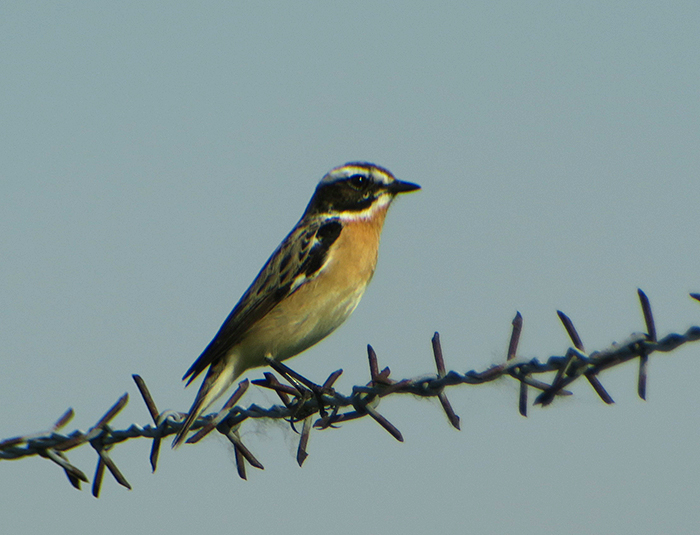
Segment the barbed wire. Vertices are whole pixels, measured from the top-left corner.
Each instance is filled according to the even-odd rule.
[[[480,372],[472,370],[463,374],[446,370],[438,332],[432,337],[432,345],[437,374],[396,381],[390,378],[390,368],[380,370],[376,353],[371,346],[367,346],[371,380],[365,385],[353,387],[351,395],[344,395],[334,390],[333,385],[343,370],[334,371],[320,386],[278,362],[268,359],[268,363],[288,384],[281,383],[273,373],[266,372],[263,379],[242,381],[220,412],[200,417],[192,427],[194,434],[186,442],[195,444],[215,429],[233,443],[238,475],[246,480],[246,463],[261,470],[263,466],[242,442],[238,433],[239,427],[244,420],[261,418],[286,420],[300,435],[296,458],[300,467],[308,455],[307,447],[311,429],[323,430],[351,420],[369,416],[400,442],[404,440],[400,431],[376,410],[379,400],[389,395],[408,394],[424,397],[437,397],[451,425],[459,430],[460,422],[444,392],[447,386],[484,384],[507,376],[520,383],[518,408],[521,415],[527,416],[529,388],[539,390],[533,405],[549,405],[556,397],[572,395],[566,387],[582,377],[586,379],[604,403],[611,404],[613,400],[600,381],[599,373],[633,359],[639,358],[637,392],[642,399],[646,399],[648,357],[655,352],[671,352],[683,344],[700,340],[700,327],[694,325],[683,334],[672,333],[658,340],[650,304],[645,292],[638,290],[647,333],[633,333],[626,340],[599,351],[587,353],[571,319],[561,311],[557,313],[574,345],[562,356],[551,356],[544,363],[536,359],[524,359],[516,356],[523,321],[519,311],[512,322],[512,332],[505,362]],[[49,430],[0,441],[0,460],[13,460],[37,455],[51,460],[64,470],[70,483],[77,489],[90,481],[81,470],[69,462],[65,452],[88,443],[96,451],[98,458],[92,489],[93,496],[98,497],[106,467],[120,485],[132,489],[108,453],[116,444],[135,438],[148,438],[153,440],[150,456],[151,469],[155,473],[162,439],[178,432],[187,414],[173,411],[159,412],[144,380],[139,375],[132,375],[153,421],[152,425],[133,424],[124,430],[112,429],[109,424],[129,401],[125,393],[88,432],[77,430],[65,435],[58,432],[72,419],[74,412],[69,408]],[[246,408],[237,404],[251,384],[277,392],[282,404],[264,408],[253,404]],[[555,374],[550,383],[532,377],[551,372]],[[700,294],[690,293],[693,299],[700,301]],[[297,431],[296,424],[301,424],[301,431]]]

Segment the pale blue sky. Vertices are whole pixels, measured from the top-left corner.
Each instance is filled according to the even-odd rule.
[[[700,308],[686,294],[700,289],[700,187],[700,8],[696,2],[149,2],[4,2],[0,10],[0,357],[0,438],[46,429],[68,406],[78,413],[69,427],[87,429],[125,391],[132,399],[113,426],[151,422],[130,376],[142,374],[161,409],[186,410],[196,392],[179,381],[272,251],[298,219],[323,173],[349,160],[371,160],[424,190],[396,201],[387,219],[376,277],[353,317],[330,338],[289,363],[318,381],[342,366],[341,391],[367,381],[365,345],[370,342],[397,378],[433,373],[429,338],[440,330],[449,369],[482,369],[503,359],[515,310],[525,316],[521,355],[542,358],[565,352],[569,343],[554,311],[569,313],[590,351],[644,329],[635,289],[642,287],[651,299],[660,335],[700,323]],[[404,433],[401,445],[370,420],[312,434],[304,469],[294,463],[295,436],[279,424],[249,424],[243,438],[267,468],[239,481],[228,445],[218,438],[162,455],[157,474],[149,474],[147,440],[117,447],[113,456],[135,490],[127,491],[106,478],[99,501],[70,487],[62,471],[44,459],[0,463],[2,529],[18,533],[100,526],[101,532],[380,533],[696,533],[700,520],[700,469],[698,462],[700,387],[693,371],[700,345],[651,359],[647,403],[635,397],[636,366],[630,364],[601,376],[617,404],[605,407],[585,383],[575,387],[575,396],[523,419],[517,412],[517,386],[507,382],[449,392],[464,429],[452,431],[436,403],[407,397],[386,399],[378,409]],[[95,455],[83,447],[69,456],[92,479]],[[274,403],[274,396],[252,393],[244,402]]]

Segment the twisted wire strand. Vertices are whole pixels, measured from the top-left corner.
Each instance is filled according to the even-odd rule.
[[[463,385],[478,385],[508,377],[520,382],[519,410],[523,416],[527,416],[528,388],[540,391],[533,404],[549,405],[557,396],[572,395],[566,387],[584,376],[605,403],[614,403],[597,376],[603,371],[633,359],[639,358],[638,395],[645,400],[648,356],[656,352],[669,353],[684,344],[700,340],[700,327],[695,325],[682,334],[672,333],[658,340],[649,302],[644,292],[638,290],[648,333],[633,333],[625,341],[588,354],[570,319],[562,311],[558,314],[573,343],[564,355],[550,357],[544,362],[516,357],[517,345],[522,327],[522,318],[518,312],[513,322],[513,330],[506,361],[479,372],[472,370],[466,372],[446,371],[438,332],[432,339],[433,353],[438,373],[397,381],[391,379],[389,367],[380,371],[375,351],[368,345],[368,354],[371,380],[367,384],[353,387],[351,395],[344,395],[334,390],[333,385],[343,370],[334,371],[322,385],[316,384],[275,360],[267,363],[289,384],[282,384],[273,373],[264,373],[264,379],[251,381],[257,386],[274,390],[283,404],[265,408],[254,404],[244,408],[238,402],[251,383],[247,380],[242,382],[220,412],[201,417],[191,428],[196,433],[186,442],[195,443],[214,430],[226,436],[234,446],[239,477],[246,478],[246,463],[261,470],[263,466],[240,440],[237,429],[245,419],[285,419],[296,431],[295,424],[302,424],[297,459],[300,466],[308,455],[306,450],[311,429],[325,429],[346,421],[369,416],[399,441],[404,441],[400,431],[377,411],[378,400],[389,395],[402,394],[438,398],[450,423],[459,430],[459,420],[446,397],[445,388]],[[119,443],[136,438],[153,439],[150,461],[155,472],[161,440],[176,433],[182,425],[185,414],[173,411],[159,412],[143,378],[134,374],[134,379],[153,420],[149,425],[132,424],[127,429],[112,429],[109,424],[127,403],[129,394],[124,394],[93,427],[86,431],[76,430],[66,435],[58,432],[73,418],[72,408],[65,412],[49,430],[0,441],[0,460],[12,460],[38,455],[58,464],[65,472],[71,484],[79,490],[81,482],[89,482],[87,476],[68,461],[65,452],[88,443],[96,450],[98,461],[91,493],[98,498],[105,467],[120,485],[130,489],[130,485],[109,456],[109,451]],[[556,375],[550,383],[533,377],[552,372]],[[700,302],[700,294],[690,295]]]

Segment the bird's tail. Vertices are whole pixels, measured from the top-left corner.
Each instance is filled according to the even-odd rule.
[[[233,367],[228,365],[225,359],[222,359],[217,362],[212,364],[200,388],[193,404],[183,425],[176,435],[172,445],[173,449],[177,447],[184,441],[189,430],[202,413],[231,386],[236,376]]]

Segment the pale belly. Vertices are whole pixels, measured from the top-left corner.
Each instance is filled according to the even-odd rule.
[[[248,368],[263,366],[267,355],[279,361],[285,360],[298,354],[315,344],[330,334],[348,318],[357,306],[366,288],[367,282],[354,288],[348,287],[329,292],[322,280],[309,283],[316,286],[310,288],[303,294],[299,292],[289,297],[268,313],[230,353],[230,357],[234,361],[235,375],[239,375]],[[306,306],[301,306],[302,299]]]

